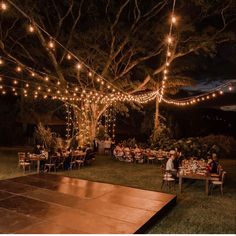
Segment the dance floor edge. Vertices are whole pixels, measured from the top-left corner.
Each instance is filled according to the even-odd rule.
[[[42,234],[46,233],[51,234],[101,234],[120,234],[143,233],[154,223],[176,204],[176,195],[144,190],[122,186],[96,182],[50,174],[34,174],[0,181],[0,233]]]

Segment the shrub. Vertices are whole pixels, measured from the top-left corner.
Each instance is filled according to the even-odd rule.
[[[168,151],[169,150],[177,148],[182,151],[183,155],[186,157],[193,156],[201,158],[206,158],[213,153],[215,153],[220,157],[228,158],[230,157],[234,157],[236,153],[236,142],[234,138],[226,136],[220,135],[208,135],[210,136],[200,137],[191,137],[183,139],[178,140],[165,138],[157,143],[153,144],[154,147],[163,149]]]

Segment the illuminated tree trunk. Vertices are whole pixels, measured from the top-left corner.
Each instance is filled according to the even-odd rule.
[[[154,131],[156,131],[159,127],[159,96],[156,96],[155,105],[155,110],[154,125]]]
[[[78,111],[77,115],[79,119],[78,125],[79,127],[78,140],[78,144],[81,146],[88,144],[91,144],[95,138],[97,134],[97,127],[99,119],[105,111],[107,109],[107,105],[99,105],[95,104],[91,103],[93,104],[86,105],[84,110],[80,111]]]

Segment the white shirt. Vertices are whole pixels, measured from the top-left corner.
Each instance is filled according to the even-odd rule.
[[[175,170],[174,167],[173,159],[170,157],[167,162],[166,165],[166,170],[169,171],[174,171]]]

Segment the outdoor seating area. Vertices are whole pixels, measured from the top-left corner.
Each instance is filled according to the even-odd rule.
[[[157,150],[153,150],[149,148],[143,149],[145,148],[139,148],[136,144],[136,147],[127,147],[129,146],[123,147],[122,145],[118,144],[114,149],[113,151],[113,155],[117,160],[127,162],[140,163],[144,164],[142,163],[154,164],[155,162],[159,162],[160,164],[168,158],[170,154],[169,151]]]
[[[160,150],[155,150],[140,148],[135,144],[135,148],[129,147],[128,146],[124,147],[120,144],[118,144],[113,151],[113,154],[116,160],[127,162],[130,163],[153,164],[155,163],[160,165],[163,177],[162,181],[161,188],[169,190],[176,190],[175,185],[179,179],[179,192],[182,193],[182,183],[183,179],[206,180],[206,186],[205,191],[208,196],[210,187],[212,193],[215,186],[220,186],[220,191],[223,196],[223,185],[225,177],[226,172],[224,172],[222,166],[218,162],[216,154],[212,154],[212,157],[208,156],[208,159],[204,159],[199,157],[183,157],[181,153],[176,150],[172,150],[166,151],[159,149]]]
[[[91,165],[81,169],[75,168],[69,171],[52,171],[49,175],[59,175],[105,183],[111,183],[115,185],[119,185],[160,192],[177,195],[177,204],[168,215],[162,218],[161,225],[158,220],[154,224],[150,232],[155,233],[160,233],[201,232],[232,232],[232,227],[227,226],[227,222],[233,222],[232,217],[228,217],[233,214],[233,208],[228,209],[226,214],[223,209],[229,205],[233,206],[235,193],[234,191],[235,177],[235,161],[231,160],[220,159],[221,164],[227,172],[227,178],[223,185],[224,194],[221,196],[220,185],[215,185],[211,195],[207,196],[205,193],[205,180],[194,181],[193,179],[183,179],[182,190],[184,194],[179,194],[178,179],[177,177],[174,182],[166,182],[162,185],[164,175],[162,171],[165,171],[165,164],[163,170],[159,163],[149,164],[136,164],[119,161],[106,155],[97,155],[96,160]],[[2,179],[7,179],[19,176],[31,176],[34,169],[24,174],[21,169],[17,168],[17,152],[23,152],[22,148],[14,152],[9,150],[3,151],[0,150],[1,162],[0,171]],[[223,222],[214,229],[208,227],[205,223],[209,216],[209,214],[213,214],[209,221],[211,223],[223,216]],[[191,226],[187,229],[184,227],[187,218],[183,216],[189,208],[190,214],[194,207],[194,214],[188,215],[189,221]],[[18,181],[15,185],[11,184],[14,191],[19,191],[20,188]],[[39,180],[40,189],[50,180],[46,177],[43,185]],[[52,228],[49,232],[58,232],[59,228]],[[204,219],[199,224],[198,217],[200,214]],[[0,194],[0,198],[4,197],[3,194],[3,189],[1,186]],[[211,194],[211,181],[209,181],[209,194]],[[39,228],[37,232],[43,232],[43,229]],[[62,195],[60,201],[65,201]],[[177,224],[176,220],[176,216],[179,220]],[[128,198],[124,196],[125,202]],[[35,182],[30,182],[33,184],[38,184]],[[144,195],[142,199],[147,199]],[[173,226],[169,228],[170,223]],[[169,178],[169,175],[164,176]],[[218,174],[211,174],[215,176]],[[219,202],[222,204],[215,204]],[[5,176],[3,174],[5,170]]]
[[[27,171],[36,171],[37,173],[44,172],[54,172],[60,170],[71,170],[76,168],[79,169],[85,165],[90,165],[95,159],[95,157],[96,153],[91,151],[90,149],[82,150],[67,150],[63,149],[53,153],[50,153],[43,149],[38,151],[41,152],[37,154],[28,152],[18,152],[18,155],[19,167],[22,168],[24,173]]]

